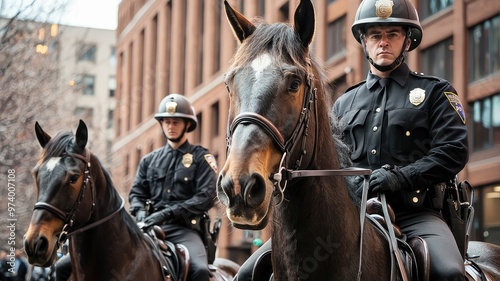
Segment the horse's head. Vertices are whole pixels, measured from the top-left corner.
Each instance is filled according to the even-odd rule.
[[[266,226],[273,200],[277,204],[283,200],[286,179],[281,178],[283,169],[297,169],[307,167],[313,157],[311,152],[316,144],[316,93],[318,81],[316,66],[309,53],[309,45],[313,38],[315,27],[315,18],[312,3],[308,0],[302,0],[296,9],[293,27],[284,23],[269,24],[261,23],[255,25],[234,9],[225,1],[227,17],[235,35],[241,44],[233,58],[233,63],[225,78],[230,100],[228,127],[228,153],[226,162],[220,173],[217,184],[218,198],[226,206],[228,217],[237,228],[260,229]]]
[[[87,221],[91,213],[92,202],[84,199],[92,199],[93,194],[90,177],[90,153],[85,147],[87,143],[88,133],[85,123],[81,120],[75,135],[68,132],[60,133],[53,138],[43,131],[37,121],[35,125],[35,131],[39,142],[43,149],[39,160],[33,170],[33,174],[37,190],[37,199],[28,230],[25,236],[24,245],[30,263],[35,265],[50,266],[55,260],[59,243],[64,242],[67,233]]]

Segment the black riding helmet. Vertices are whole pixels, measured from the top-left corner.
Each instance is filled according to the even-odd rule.
[[[187,132],[191,132],[196,128],[197,124],[197,119],[194,108],[188,100],[183,96],[179,94],[170,94],[163,99],[160,103],[157,112],[154,117],[159,121],[164,118],[180,118],[188,120],[190,124],[188,128],[187,127]]]
[[[359,43],[363,45],[362,38],[369,27],[380,25],[381,26],[393,25],[394,26],[401,26],[407,29],[407,36],[410,40],[410,45],[408,51],[411,51],[419,45],[422,39],[422,28],[419,21],[419,17],[417,12],[410,0],[363,0],[358,8],[355,18],[355,20],[351,28],[354,37]],[[402,61],[404,58],[404,48],[398,60]],[[389,70],[387,65],[384,69],[384,71]],[[378,68],[372,61],[369,62]],[[371,60],[367,55],[367,59]]]
[[[353,35],[358,42],[361,43],[361,37],[359,36],[366,32],[367,27],[378,25],[394,25],[407,27],[409,30],[411,42],[409,50],[410,51],[416,48],[420,43],[422,39],[422,28],[419,21],[419,17],[417,12],[410,0],[363,0],[358,9],[355,17],[355,21],[351,27]]]

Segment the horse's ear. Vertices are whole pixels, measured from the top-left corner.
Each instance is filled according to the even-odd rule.
[[[241,43],[247,38],[255,31],[256,27],[243,15],[237,11],[232,8],[226,0],[224,2],[226,13],[227,18],[232,28],[234,34]]]
[[[87,143],[88,139],[88,130],[86,124],[83,122],[85,121],[80,120],[79,123],[79,125],[76,131],[75,138],[77,147],[78,147],[79,152],[83,152]]]
[[[310,0],[301,0],[295,12],[294,19],[294,27],[295,31],[299,36],[302,42],[304,47],[308,47],[312,41],[315,31],[315,14],[313,5]]]
[[[52,137],[45,133],[37,121],[35,124],[35,132],[40,145],[43,149]]]

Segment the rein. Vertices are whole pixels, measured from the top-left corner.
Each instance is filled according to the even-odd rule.
[[[124,206],[124,200],[120,197],[122,202],[119,208],[105,217],[97,221],[75,230],[69,232],[69,228],[73,227],[76,219],[76,214],[80,205],[83,201],[86,188],[89,186],[92,198],[92,206],[86,222],[88,222],[94,210],[96,204],[95,201],[95,190],[94,183],[91,177],[90,172],[91,163],[90,162],[90,153],[86,148],[86,155],[84,158],[82,155],[74,153],[69,154],[69,155],[82,161],[85,165],[84,176],[85,178],[83,182],[78,196],[69,212],[66,212],[51,204],[46,202],[36,202],[34,206],[34,210],[41,209],[48,211],[59,218],[65,223],[58,238],[58,244],[60,245],[64,244],[69,237],[83,232],[99,225],[107,221],[121,210]]]

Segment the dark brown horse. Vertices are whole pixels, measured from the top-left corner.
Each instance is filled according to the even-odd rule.
[[[363,249],[360,255],[360,214],[343,176],[325,176],[349,163],[348,149],[331,133],[336,130],[329,117],[331,103],[329,89],[321,68],[309,51],[315,28],[315,17],[312,3],[308,0],[302,0],[296,10],[293,26],[283,23],[270,24],[262,23],[254,24],[232,8],[225,2],[227,16],[234,33],[240,43],[225,79],[230,101],[228,121],[228,156],[218,178],[218,197],[226,207],[227,215],[235,227],[246,229],[263,229],[272,216],[272,263],[275,280],[391,280],[391,261],[388,243],[370,222],[364,223]],[[499,279],[500,257],[499,247],[491,245],[472,243],[469,248],[470,252],[478,253],[491,266],[482,268],[489,272],[490,280]]]
[[[81,121],[74,136],[71,132],[61,132],[52,139],[36,122],[35,131],[39,142],[43,149],[41,156],[33,172],[38,194],[30,225],[25,237],[24,248],[30,264],[47,267],[55,263],[58,246],[69,237],[69,250],[72,262],[72,276],[74,280],[166,280],[164,272],[160,266],[161,254],[152,242],[137,225],[134,220],[123,208],[124,202],[114,187],[110,177],[96,156],[87,149],[88,132],[85,122]],[[223,259],[216,259],[215,265],[214,280],[229,280],[236,272],[238,268],[234,263]]]

